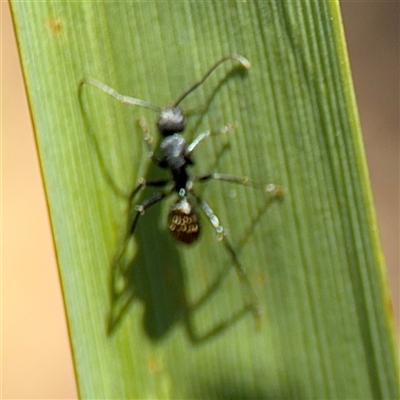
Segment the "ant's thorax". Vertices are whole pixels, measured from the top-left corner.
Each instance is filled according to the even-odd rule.
[[[161,166],[170,170],[175,184],[175,190],[179,193],[182,189],[186,190],[188,182],[189,176],[186,169],[193,164],[186,141],[182,135],[178,133],[173,134],[173,135],[165,137],[162,141],[160,145],[162,156]]]

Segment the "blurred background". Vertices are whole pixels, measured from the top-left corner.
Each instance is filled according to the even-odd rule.
[[[2,188],[2,363],[2,398],[35,399],[77,398],[66,324],[44,193],[35,146],[32,128],[8,3],[1,1],[1,80]],[[400,3],[393,1],[343,1],[341,6],[359,109],[383,249],[386,259],[395,314],[398,328],[400,319],[399,292],[399,78],[400,34],[399,29]]]

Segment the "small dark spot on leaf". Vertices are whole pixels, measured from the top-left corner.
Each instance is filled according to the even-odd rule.
[[[48,20],[46,25],[48,29],[54,33],[56,35],[60,35],[62,31],[63,27],[63,25],[60,19],[58,18],[54,18],[56,19],[50,19]]]

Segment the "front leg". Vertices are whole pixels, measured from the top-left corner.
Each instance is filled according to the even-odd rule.
[[[145,118],[143,117],[142,117],[138,119],[138,123],[142,131],[144,140],[145,141],[149,157],[155,164],[162,168],[165,168],[166,166],[165,162],[159,157],[154,153],[154,149],[152,145],[153,139],[149,132],[149,130],[147,122]]]

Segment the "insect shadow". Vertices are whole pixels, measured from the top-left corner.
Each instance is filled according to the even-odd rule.
[[[186,115],[179,105],[187,96],[200,86],[217,67],[226,61],[231,60],[237,61],[240,67],[248,69],[251,64],[244,57],[237,55],[228,55],[214,64],[201,79],[184,92],[171,106],[159,107],[141,100],[122,95],[103,83],[92,78],[82,80],[79,87],[79,93],[85,84],[93,86],[109,95],[122,103],[150,109],[158,113],[157,127],[161,137],[160,148],[155,152],[146,122],[142,117],[139,121],[143,134],[149,157],[153,161],[146,175],[152,179],[140,179],[138,184],[128,196],[128,217],[124,236],[112,263],[110,282],[111,307],[108,320],[108,334],[112,334],[119,325],[132,303],[137,298],[145,304],[144,319],[144,328],[150,338],[156,340],[164,336],[175,322],[183,320],[189,337],[194,344],[204,342],[232,325],[248,312],[252,313],[259,326],[261,315],[258,298],[233,246],[226,236],[224,229],[211,207],[193,188],[194,184],[215,180],[252,187],[267,192],[271,200],[281,197],[282,189],[274,185],[257,185],[246,177],[238,177],[213,172],[196,176],[191,174],[187,169],[194,164],[192,152],[206,138],[233,130],[232,126],[228,125],[217,131],[206,131],[197,136],[189,145],[181,134],[186,128]],[[189,303],[185,291],[185,278],[179,265],[179,258],[176,250],[168,238],[159,231],[160,201],[174,195],[176,199],[169,209],[167,220],[168,229],[174,239],[188,245],[196,242],[202,229],[197,208],[201,210],[214,228],[218,239],[224,246],[230,258],[230,262],[218,272],[213,282],[194,303]],[[226,278],[233,265],[236,271],[243,291],[243,307],[236,311],[204,333],[198,333],[193,320],[194,313],[216,292]],[[92,141],[107,181],[118,194],[122,193],[115,183],[107,169],[96,136],[91,134]],[[150,254],[142,252],[141,244],[157,236],[157,243],[151,244],[154,249]],[[145,189],[152,189],[149,195],[137,203],[137,197]],[[157,177],[156,167],[169,173],[169,177]],[[134,233],[139,242],[138,250],[132,238]],[[227,74],[224,80],[217,86],[218,90],[231,74]],[[140,225],[140,229],[136,232],[138,221],[145,219]],[[218,91],[214,90],[208,104]],[[163,249],[162,255],[157,249]],[[146,212],[151,207],[153,212]]]

